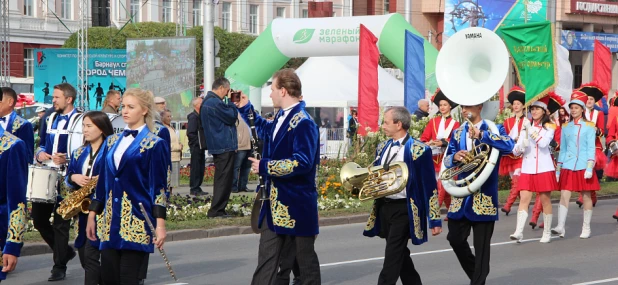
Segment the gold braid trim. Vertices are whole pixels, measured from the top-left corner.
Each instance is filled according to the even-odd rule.
[[[26,229],[27,220],[26,215],[25,207],[24,203],[19,203],[16,209],[11,212],[9,220],[10,222],[8,231],[7,242],[22,243],[23,235]]]

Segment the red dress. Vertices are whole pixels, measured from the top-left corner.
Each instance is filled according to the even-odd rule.
[[[612,155],[604,173],[607,177],[618,178],[618,156]],[[606,141],[608,145],[613,141],[618,140],[618,117],[609,123],[607,140]]]
[[[521,156],[515,156],[511,154],[502,156],[500,162],[499,171],[499,175],[509,175],[517,169],[521,168],[522,158]],[[523,119],[527,119],[524,117],[521,118],[516,127],[515,124],[516,120],[515,116],[510,118],[506,119],[503,125],[507,134],[508,135],[515,126],[518,130],[518,134],[520,135],[523,124]]]
[[[429,121],[427,125],[420,138],[422,142],[426,143],[432,140],[436,140],[439,132],[439,128],[442,116],[436,116]],[[446,118],[446,120],[444,124],[445,132],[452,120],[454,121],[453,126],[451,129],[449,134],[446,134],[445,141],[449,142],[452,134],[455,130],[459,128],[460,124],[459,122],[455,121],[450,116]],[[434,168],[437,174],[439,173],[444,152],[433,156]]]
[[[603,112],[598,111],[593,109],[590,113],[586,113],[588,120],[594,122],[597,128],[601,130],[601,135],[596,137],[595,142],[596,149],[595,154],[595,165],[594,170],[600,170],[604,169],[607,163],[607,159],[603,151],[603,145],[601,140],[605,126],[604,122],[605,120]],[[593,121],[595,114],[599,114],[597,116],[596,122]]]

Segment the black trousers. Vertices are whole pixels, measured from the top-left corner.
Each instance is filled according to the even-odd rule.
[[[410,255],[410,251],[407,245],[410,238],[410,225],[406,201],[405,199],[400,199],[390,200],[384,199],[379,209],[379,213],[381,225],[381,231],[380,236],[386,239],[385,256],[383,266],[378,279],[378,284],[384,284],[395,285],[400,278],[403,285],[421,285],[422,283],[420,276],[415,268]]]
[[[319,260],[314,248],[315,236],[297,236],[279,235],[267,229],[261,233],[258,256],[258,264],[254,273],[251,285],[270,285],[275,284],[281,257],[285,260],[286,256],[281,256],[283,245],[288,238],[295,244],[296,258],[298,262],[300,275],[303,285],[321,284],[321,280]]]
[[[201,191],[201,187],[203,180],[204,176],[205,164],[205,151],[191,146],[190,151],[191,156],[190,161],[191,166],[190,171],[190,192],[197,192]]]
[[[143,279],[147,279],[148,267],[149,262],[149,258],[150,254],[146,254],[143,259],[142,263],[140,267],[138,275],[138,279],[142,280]]]
[[[38,203],[32,203],[32,216],[33,224],[44,240],[53,251],[53,257],[54,265],[52,271],[57,271],[66,272],[66,265],[74,253],[74,249],[69,244],[70,220],[65,220],[59,215],[55,211],[58,204]],[[49,220],[52,214],[54,215],[53,224],[50,224]]]
[[[221,154],[213,155],[215,167],[213,197],[212,203],[207,215],[209,217],[221,216],[226,214],[225,210],[231,194],[233,178],[233,170],[235,155],[237,153],[233,152],[226,152]]]
[[[490,250],[491,238],[493,234],[495,222],[475,222],[465,219],[459,220],[449,219],[448,226],[449,231],[447,238],[463,269],[471,281],[470,285],[481,285],[485,283],[490,270]],[[475,253],[473,255],[468,242],[467,242],[471,229],[474,230],[473,240]]]
[[[287,238],[284,242],[280,255],[280,260],[279,271],[277,274],[277,280],[276,284],[281,285],[289,285],[290,281],[290,270],[294,275],[295,279],[300,278],[300,271],[298,262],[296,259],[296,247],[294,242],[292,238]]]
[[[85,270],[84,285],[92,285],[105,284],[101,282],[100,266],[101,268],[100,259],[100,253],[99,249],[92,246],[88,240],[82,247],[78,249],[79,256],[82,267]]]
[[[149,253],[140,251],[107,249],[102,251],[101,252],[101,272],[102,278],[105,284],[124,285],[138,285],[138,272],[144,260],[144,255],[148,255]]]

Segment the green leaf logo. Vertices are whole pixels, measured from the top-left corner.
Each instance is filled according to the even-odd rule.
[[[308,42],[311,40],[312,36],[314,33],[315,29],[302,29],[298,31],[297,31],[294,36],[293,38],[293,42],[297,44],[303,44]]]

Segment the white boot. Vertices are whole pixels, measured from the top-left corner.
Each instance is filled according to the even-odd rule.
[[[511,235],[510,234],[510,239],[513,240],[517,240],[517,243],[521,243],[523,239],[523,230],[528,216],[527,212],[522,210],[517,212],[517,223],[515,232]]]
[[[551,232],[550,228],[551,228],[553,214],[543,214],[544,226],[543,234],[541,239],[540,240],[541,243],[547,243],[551,242]]]
[[[590,224],[591,219],[593,210],[584,210],[584,216],[583,221],[582,232],[580,236],[581,239],[585,239],[589,238],[591,233]]]
[[[567,207],[563,205],[559,205],[558,222],[557,226],[550,231],[552,232],[550,233],[559,235],[562,238],[564,238],[565,232],[565,224],[568,211]]]

